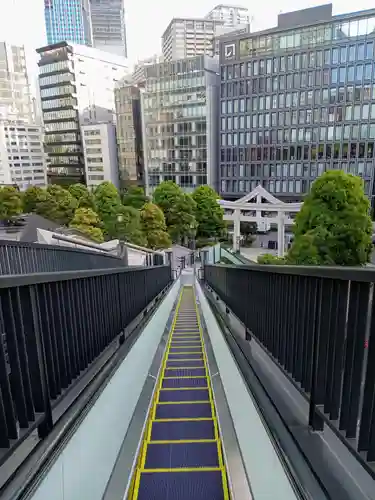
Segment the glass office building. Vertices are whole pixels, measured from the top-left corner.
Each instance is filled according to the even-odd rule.
[[[375,110],[375,10],[332,17],[332,5],[325,6],[279,15],[278,28],[220,40],[221,99],[220,124],[220,192],[226,198],[239,198],[259,184],[284,201],[299,199],[310,187],[315,178],[327,170],[338,168],[364,178],[366,192],[370,197],[374,196]]]
[[[181,186],[184,190],[189,191],[200,185],[207,184],[217,188],[218,114],[219,64],[217,59],[202,55],[184,59],[152,65],[145,67],[145,90],[141,93],[146,191],[152,191],[161,181],[172,180]]]
[[[48,45],[66,41],[72,42],[78,44],[92,46],[92,34],[90,10],[90,0],[44,0],[44,10],[47,40]]]

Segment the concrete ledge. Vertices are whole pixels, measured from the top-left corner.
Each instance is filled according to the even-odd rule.
[[[82,422],[33,495],[33,500],[101,500],[131,420],[140,395],[147,378],[149,370],[163,334],[180,287],[180,283],[178,279],[161,303],[150,322],[145,326],[144,330],[90,411]]]
[[[297,499],[296,495],[264,427],[252,398],[233,357],[224,339],[219,326],[211,310],[207,300],[198,282],[197,286],[197,293],[200,305],[219,371],[236,433],[244,465],[250,484],[253,495],[256,500],[272,500],[276,497],[280,500],[290,500]]]

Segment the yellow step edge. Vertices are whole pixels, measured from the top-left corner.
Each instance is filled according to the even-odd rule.
[[[147,443],[150,444],[188,444],[207,443],[215,443],[218,441],[215,439],[192,439],[190,440],[151,440]]]
[[[221,471],[221,467],[198,467],[194,468],[171,468],[149,469],[140,469],[140,473],[164,473],[169,472],[173,473],[184,472],[206,472]]]
[[[189,387],[171,388],[164,388],[162,387],[158,390],[163,391],[170,391],[187,390],[207,390],[208,388],[209,387],[205,387],[199,386],[201,387]]]
[[[152,420],[152,424],[154,422],[176,422],[195,421],[213,421],[214,423],[215,418],[211,417],[198,417],[194,418],[183,418],[167,419],[169,418],[156,419]]]
[[[167,380],[182,379],[190,379],[203,378],[207,378],[207,376],[182,376],[180,377],[163,377],[163,380]]]
[[[160,405],[170,405],[193,404],[209,404],[212,402],[209,400],[202,400],[198,401],[186,401],[166,402],[162,402],[158,401],[157,404]]]

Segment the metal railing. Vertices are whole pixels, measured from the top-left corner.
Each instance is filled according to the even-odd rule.
[[[46,272],[67,271],[93,269],[99,269],[121,267],[125,265],[123,259],[116,256],[82,249],[57,246],[45,244],[0,240],[0,275],[23,274]]]
[[[40,438],[46,436],[53,426],[52,410],[66,393],[67,389],[72,387],[109,345],[124,336],[124,330],[171,282],[171,266],[157,266],[150,268],[129,268],[74,272],[47,273],[19,276],[0,276],[0,330],[3,334],[0,343],[0,466],[14,449],[33,429],[38,428]]]
[[[313,430],[323,430],[325,422],[329,425],[370,473],[375,475],[369,463],[375,461],[375,302],[373,298],[373,284],[375,280],[375,271],[363,268],[345,268],[286,266],[248,266],[238,267],[218,265],[204,267],[204,281],[226,304],[270,355],[309,402],[309,424]]]

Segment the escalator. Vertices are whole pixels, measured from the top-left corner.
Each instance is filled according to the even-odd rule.
[[[127,500],[226,500],[230,498],[219,430],[203,338],[194,290],[193,286],[184,286],[181,291],[172,324],[153,402],[151,406],[140,452],[129,495]]]

